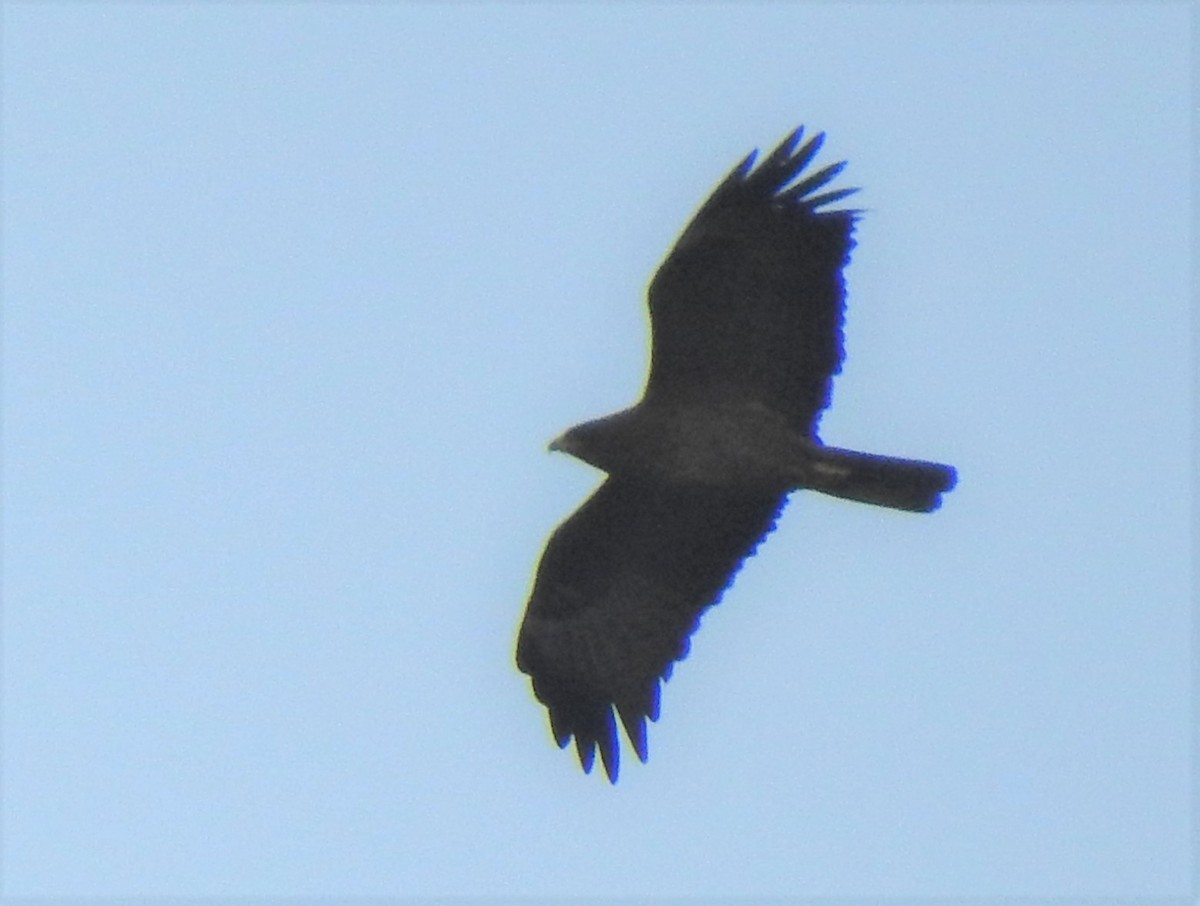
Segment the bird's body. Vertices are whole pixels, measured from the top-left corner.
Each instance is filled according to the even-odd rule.
[[[605,472],[673,484],[718,487],[750,493],[767,492],[783,493],[806,488],[857,501],[922,513],[934,509],[945,486],[943,465],[831,448],[796,431],[786,419],[762,404],[719,400],[662,407],[650,399],[640,405],[575,427],[551,443],[551,449],[569,454]]]
[[[607,417],[580,425],[553,442],[554,449],[568,453],[608,473],[642,477],[666,482],[785,492],[798,484],[790,464],[800,464],[811,443],[791,429],[785,420],[765,406],[717,402],[663,406],[650,401]]]
[[[791,491],[805,489],[900,510],[931,512],[956,481],[953,467],[826,447],[816,433],[820,413],[829,403],[830,381],[842,363],[843,268],[848,258],[855,212],[817,210],[855,190],[846,189],[812,195],[844,166],[830,166],[789,186],[821,145],[820,134],[798,149],[798,129],[755,170],[751,154],[722,182],[691,221],[652,281],[649,297],[653,331],[651,370],[642,401],[627,410],[573,427],[550,445],[606,472],[609,477],[585,504],[553,533],[544,552],[518,640],[517,663],[532,678],[535,694],[549,709],[553,736],[564,747],[573,736],[582,766],[590,771],[597,745],[611,781],[619,764],[614,709],[642,761],[646,758],[645,718],[658,719],[660,682],[685,655],[701,612],[716,602],[744,559],[771,530]]]

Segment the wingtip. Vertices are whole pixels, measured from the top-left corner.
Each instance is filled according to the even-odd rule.
[[[811,159],[820,150],[824,143],[826,138],[826,133],[823,131],[819,131],[808,140],[797,153],[797,157],[801,154],[807,155],[807,159]]]
[[[608,737],[598,740],[601,758],[609,783],[615,785],[619,771],[619,747],[614,733]]]
[[[620,716],[626,735],[639,759],[642,763],[646,763],[648,756],[647,730],[645,721],[644,712],[640,709],[619,709]]]
[[[748,167],[754,158],[753,154],[744,160],[737,170],[738,182],[756,195],[763,194],[787,204],[794,204],[810,213],[817,213],[817,208],[853,193],[857,189],[836,189],[811,199],[804,197],[829,182],[847,165],[845,161],[835,163],[805,177],[799,182],[789,186],[793,179],[802,174],[823,146],[826,136],[823,131],[813,134],[801,144],[805,128],[799,125],[754,168]],[[842,214],[840,210],[829,214]]]
[[[593,744],[586,742],[578,733],[575,737],[575,746],[581,767],[585,774],[590,774],[594,764],[595,749]]]
[[[812,210],[835,202],[860,191],[860,187],[849,187],[823,193],[819,195],[803,199],[804,206]],[[856,209],[840,209],[838,213],[858,214],[862,213]]]
[[[813,213],[818,204],[826,204],[836,200],[833,192],[821,196],[816,204],[810,204],[803,196],[833,178],[846,165],[844,161],[825,168],[794,186],[787,185],[808,166],[824,144],[826,133],[822,131],[812,134],[805,140],[805,127],[801,124],[791,131],[770,153],[759,159],[759,149],[754,149],[742,159],[710,195],[701,212],[715,205],[719,206],[735,196],[740,197],[749,192],[751,197],[765,197],[796,203]],[[856,190],[835,190],[839,199]]]
[[[785,203],[794,204],[814,214],[817,208],[834,202],[858,191],[857,188],[834,189],[811,197],[810,193],[828,184],[847,166],[847,161],[840,161],[824,167],[778,193],[778,198]],[[835,214],[841,211],[821,212]]]
[[[735,180],[743,180],[752,169],[757,158],[758,153],[757,149],[748,153],[739,163],[735,168],[732,175]]]
[[[779,173],[791,167],[795,158],[795,148],[803,134],[803,126],[799,126],[780,142],[761,163],[758,168],[758,173],[770,175]]]

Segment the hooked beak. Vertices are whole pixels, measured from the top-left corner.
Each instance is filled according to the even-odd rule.
[[[578,443],[576,437],[573,432],[574,428],[564,432],[552,440],[548,445],[547,450],[550,452],[559,452],[573,456],[577,456]]]

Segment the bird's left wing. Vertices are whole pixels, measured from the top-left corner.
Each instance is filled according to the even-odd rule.
[[[702,611],[716,602],[745,557],[772,528],[786,498],[693,486],[655,484],[610,477],[550,538],[542,558],[518,638],[517,665],[532,678],[534,693],[548,708],[553,735],[562,748],[574,737],[582,768],[590,772],[597,745],[610,781],[617,779],[619,746],[614,718],[615,709],[640,760],[647,758],[645,718],[658,719],[660,680],[669,676],[673,662],[685,657]]]
[[[648,291],[652,326],[652,356],[645,397],[707,400],[728,397],[761,404],[787,417],[797,430],[812,435],[820,413],[829,403],[831,377],[839,370],[843,358],[842,325],[845,294],[842,273],[851,248],[855,211],[824,208],[856,190],[849,188],[824,190],[845,164],[835,164],[808,174],[805,169],[822,145],[823,132],[801,145],[802,130],[798,129],[754,168],[754,153],[731,172],[696,213],[657,272]]]

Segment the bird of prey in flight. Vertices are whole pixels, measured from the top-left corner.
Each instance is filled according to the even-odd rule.
[[[597,746],[610,782],[617,778],[620,751],[614,711],[641,761],[647,758],[646,720],[659,716],[660,683],[686,654],[703,611],[717,602],[742,563],[772,529],[791,492],[806,489],[854,501],[913,512],[932,512],[957,481],[954,467],[826,446],[818,436],[818,417],[830,402],[831,380],[843,363],[844,268],[858,211],[826,207],[857,189],[824,189],[846,162],[805,173],[825,138],[822,132],[801,145],[801,126],[756,167],[753,151],[721,182],[691,220],[651,282],[648,295],[652,334],[651,368],[641,401],[629,409],[572,427],[549,445],[607,473],[604,483],[550,535],[520,629],[516,654],[518,668],[531,677],[534,694],[548,708],[551,732],[561,748],[573,739],[583,771],[591,771]]]

